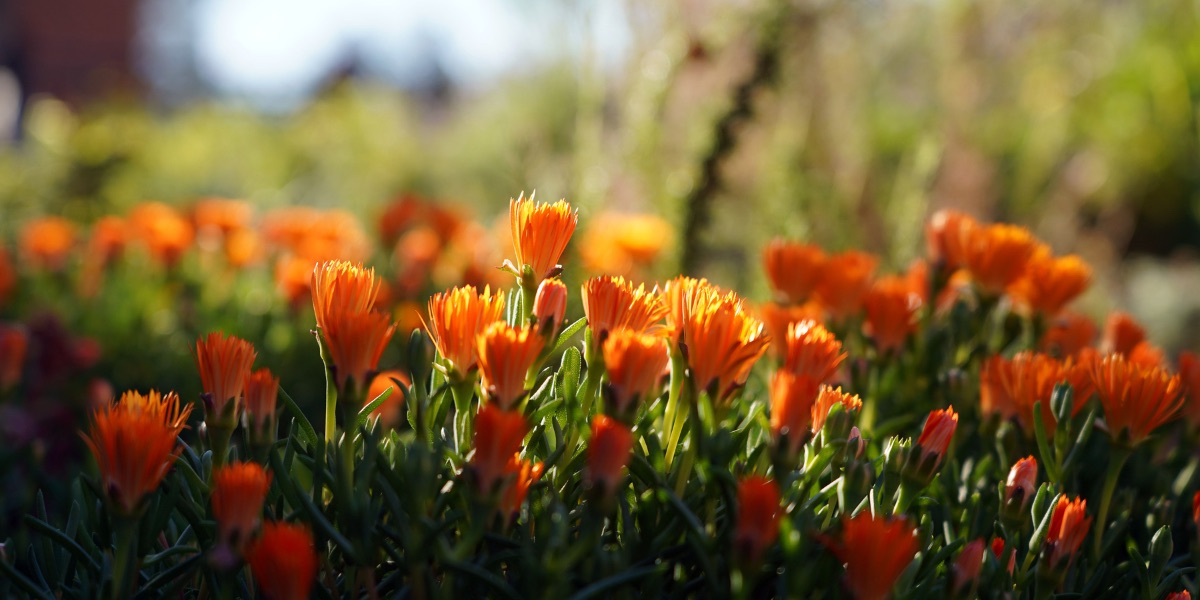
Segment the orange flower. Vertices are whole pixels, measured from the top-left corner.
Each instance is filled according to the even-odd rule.
[[[1005,543],[1003,539],[999,537],[995,537],[992,541],[991,546],[992,553],[998,561],[1002,559],[1005,549]],[[1007,572],[1011,575],[1015,568],[1015,561],[1016,557],[1015,553],[1010,554],[1008,564],[1006,567]]]
[[[1014,356],[1011,362],[1011,377],[1005,382],[1007,395],[1016,405],[1016,415],[1027,432],[1034,432],[1033,410],[1035,402],[1039,402],[1044,425],[1048,433],[1054,429],[1057,423],[1050,402],[1054,387],[1064,379],[1062,363],[1044,354],[1029,352],[1023,352]],[[1076,399],[1073,403],[1073,416],[1083,408],[1082,399]]]
[[[1077,554],[1089,530],[1093,518],[1086,516],[1086,501],[1080,498],[1070,501],[1065,496],[1061,496],[1053,511],[1043,550],[1049,561],[1050,568],[1056,570],[1068,566]]]
[[[1008,390],[1013,387],[1013,370],[1012,361],[1000,355],[993,355],[986,358],[983,363],[980,374],[980,410],[985,415],[999,415],[1002,420],[1017,416],[1019,408],[1016,400],[1009,395]]]
[[[759,475],[751,475],[740,480],[738,484],[738,499],[736,523],[733,541],[733,555],[751,564],[756,564],[762,557],[765,551],[775,543],[779,530],[779,523],[782,517],[780,506],[781,496],[779,488],[775,481]]]
[[[501,505],[502,510],[511,515],[519,512],[521,506],[524,502],[530,487],[539,480],[544,470],[543,463],[519,459],[518,455],[514,454],[507,465],[506,470],[511,479],[504,493]]]
[[[798,306],[784,306],[769,302],[759,306],[759,314],[764,323],[767,332],[771,340],[771,350],[773,355],[783,357],[787,351],[787,333],[790,325],[806,321],[820,322],[823,317],[824,311],[816,302],[811,302]]]
[[[628,427],[605,415],[599,414],[592,419],[592,436],[587,449],[587,485],[595,489],[600,497],[605,498],[611,497],[621,481],[622,471],[629,463],[634,442],[633,435]]]
[[[1156,428],[1176,416],[1183,403],[1180,378],[1159,367],[1147,367],[1128,361],[1122,354],[1112,354],[1096,362],[1092,372],[1093,381],[1104,411],[1104,415],[1110,436],[1116,441],[1125,440],[1132,446],[1141,442]]]
[[[277,287],[287,301],[289,307],[293,310],[298,310],[310,297],[311,275],[316,261],[309,260],[291,255],[280,256],[275,266],[274,275]]]
[[[927,253],[930,261],[950,272],[966,264],[966,245],[972,230],[980,226],[975,219],[963,213],[952,210],[939,210],[930,219],[926,226],[926,239]]]
[[[516,269],[519,273],[525,264],[532,268],[535,279],[540,280],[550,276],[557,266],[562,254],[575,230],[578,219],[578,211],[572,211],[570,205],[564,200],[549,204],[535,203],[532,195],[528,200],[523,196],[510,201],[510,224],[516,257]]]
[[[418,196],[411,194],[405,194],[390,202],[378,219],[380,237],[384,244],[388,246],[394,245],[404,230],[417,220],[426,207]]]
[[[611,331],[621,328],[629,329],[641,333],[651,333],[663,330],[660,322],[667,312],[667,308],[654,291],[647,291],[642,284],[636,288],[621,276],[600,276],[588,280],[582,287],[581,297],[585,314],[594,339],[600,340]]]
[[[957,427],[958,415],[951,406],[946,409],[933,411],[929,414],[923,430],[917,442],[924,454],[926,461],[932,457],[934,470],[939,465],[948,450]]]
[[[461,377],[476,368],[478,361],[477,338],[483,330],[501,318],[504,306],[504,296],[500,294],[493,295],[487,286],[481,295],[474,286],[463,286],[432,295],[428,304],[428,320],[425,326],[439,353],[449,364],[451,372]]]
[[[864,298],[871,285],[871,281],[878,262],[876,256],[855,250],[829,256],[815,290],[816,299],[830,314],[833,319],[840,321],[862,310]]]
[[[981,538],[967,543],[956,559],[952,568],[952,588],[955,597],[966,597],[973,596],[972,592],[978,583],[979,574],[982,567],[985,549],[985,541]]]
[[[862,399],[858,396],[843,392],[840,387],[835,389],[828,386],[823,386],[811,410],[813,431],[817,432],[822,429],[829,414],[834,405],[840,404],[845,411],[860,411],[862,406]]]
[[[762,323],[748,314],[745,310],[741,299],[732,292],[714,302],[704,305],[697,305],[683,324],[683,342],[686,346],[686,355],[692,379],[698,391],[709,391],[715,403],[727,399],[736,387],[744,383],[753,364],[765,353],[769,340],[764,334]]]
[[[329,356],[332,361],[339,389],[346,390],[349,381],[358,386],[366,386],[395,330],[388,315],[374,311],[380,285],[373,270],[343,261],[330,261],[314,267],[312,278],[313,302],[317,322],[326,343]]]
[[[908,281],[897,276],[889,276],[876,281],[867,293],[864,301],[866,316],[866,324],[877,348],[882,352],[897,351],[901,350],[909,334],[915,331],[917,325],[915,318],[921,305],[920,296],[912,290]]]
[[[580,249],[580,254],[585,268],[591,272],[629,277],[652,265],[664,248],[670,245],[673,233],[670,224],[655,215],[605,213],[591,219]]]
[[[684,329],[691,320],[694,313],[701,313],[711,305],[721,301],[724,292],[717,286],[704,279],[699,279],[683,276],[679,276],[667,282],[661,294],[666,307],[667,331],[672,340],[677,343],[682,340]],[[724,294],[736,298],[732,293]]]
[[[1092,346],[1097,334],[1097,327],[1090,318],[1076,313],[1062,312],[1050,323],[1040,342],[1040,348],[1044,351],[1059,357],[1064,357],[1074,355],[1084,348]]]
[[[787,350],[783,368],[791,372],[808,376],[820,383],[827,382],[835,376],[838,367],[847,355],[842,349],[842,344],[823,326],[811,320],[789,325],[786,340]]]
[[[113,216],[105,216],[96,221],[92,227],[91,235],[88,242],[88,256],[94,260],[102,267],[109,264],[118,258],[124,250],[129,238],[128,228],[125,221],[119,217]]]
[[[1030,456],[1019,460],[1011,468],[1007,478],[1005,490],[1005,503],[1015,503],[1023,509],[1032,500],[1037,487],[1038,464],[1036,458]]]
[[[475,419],[474,454],[471,459],[472,468],[480,493],[485,496],[495,491],[498,483],[502,483],[509,472],[508,465],[511,458],[519,452],[527,431],[526,420],[521,413],[514,411],[505,411],[490,403],[482,407],[477,414]]]
[[[613,411],[619,418],[626,417],[636,408],[635,403],[656,389],[669,360],[668,345],[662,337],[626,329],[616,329],[603,344],[604,362],[614,403]]]
[[[1164,351],[1160,348],[1147,341],[1142,341],[1137,344],[1127,353],[1127,357],[1130,362],[1147,367],[1158,367],[1167,365]]]
[[[553,337],[562,326],[565,316],[567,301],[567,288],[558,278],[543,280],[539,286],[535,297],[532,314],[536,321],[538,331]]]
[[[777,445],[786,432],[788,442],[787,455],[792,458],[798,453],[801,445],[807,438],[809,426],[812,419],[814,405],[820,392],[820,382],[806,374],[798,374],[785,370],[778,370],[772,377],[770,389],[770,426]]]
[[[993,224],[969,228],[967,243],[965,249],[965,268],[984,293],[991,295],[999,295],[1025,273],[1028,262],[1039,247],[1039,243],[1026,228],[1007,224]]]
[[[205,198],[197,202],[193,207],[192,211],[193,221],[198,232],[207,235],[224,236],[247,227],[253,215],[253,210],[246,201],[218,198]]]
[[[0,392],[4,392],[10,389],[20,382],[24,366],[28,343],[28,337],[24,330],[17,327],[0,324]]]
[[[1200,531],[1200,491],[1196,491],[1193,496],[1192,515],[1193,523]]]
[[[1200,427],[1200,357],[1189,351],[1182,351],[1179,356],[1179,375],[1186,394],[1182,414],[1192,428]],[[0,350],[1,357],[4,351]],[[4,387],[1,382],[0,387]]]
[[[379,416],[383,424],[388,427],[393,428],[400,424],[402,417],[401,411],[405,397],[404,391],[397,386],[407,386],[411,384],[409,377],[404,373],[398,370],[389,370],[378,373],[373,379],[368,389],[366,398],[369,403],[391,388],[392,392],[384,402],[374,410],[373,414]]]
[[[122,515],[133,516],[137,514],[143,499],[157,488],[170,469],[182,449],[177,443],[177,437],[184,427],[192,408],[190,404],[181,406],[178,395],[171,393],[161,396],[155,390],[144,396],[130,390],[118,401],[95,411],[88,434],[83,437],[99,467],[102,489],[113,510]]]
[[[213,473],[212,505],[213,515],[217,523],[221,541],[240,553],[259,525],[263,506],[270,485],[271,477],[259,464],[251,462],[240,462],[216,468]]]
[[[225,238],[223,248],[226,261],[231,267],[241,268],[256,262],[260,259],[263,253],[263,247],[261,239],[255,231],[247,229],[230,232]]]
[[[264,596],[270,600],[304,600],[308,598],[317,573],[318,559],[311,532],[307,525],[278,522],[269,522],[264,525],[261,537],[251,545],[247,554],[253,576]]]
[[[791,304],[802,304],[813,294],[825,272],[826,256],[823,250],[816,245],[791,242],[780,239],[774,239],[765,248],[763,257],[764,265],[770,283],[776,294],[783,297]]]
[[[132,231],[155,259],[168,266],[175,265],[193,242],[195,234],[191,223],[170,206],[156,202],[147,202],[135,207],[129,215],[129,224]]]
[[[214,332],[196,342],[196,363],[202,382],[202,387],[205,393],[204,401],[207,420],[214,421],[228,419],[236,419],[240,417],[240,400],[243,394],[246,379],[249,374],[257,354],[252,344],[234,336],[227,336],[220,332]]]
[[[484,329],[477,339],[480,371],[482,376],[481,386],[489,401],[495,403],[505,410],[509,410],[526,392],[525,384],[526,376],[537,360],[545,345],[545,340],[529,328],[514,328],[503,322],[496,322]]]
[[[76,235],[74,223],[60,217],[51,216],[36,219],[25,224],[21,233],[21,247],[25,260],[36,267],[57,271],[64,267],[75,242]]]
[[[1048,248],[1042,246],[1035,253],[1028,263],[1022,276],[1009,286],[1007,293],[1019,303],[1033,310],[1049,316],[1057,315],[1064,306],[1084,292],[1090,283],[1092,272],[1088,264],[1076,255],[1057,257],[1052,256]]]
[[[1190,592],[1186,590],[1180,590],[1182,591],[1172,592],[1166,596],[1165,600],[1191,600]]]
[[[269,369],[263,368],[251,373],[246,377],[244,394],[245,398],[244,425],[252,432],[274,436],[279,378],[275,377]]]
[[[1112,353],[1128,354],[1140,343],[1146,339],[1146,333],[1143,327],[1128,313],[1120,312],[1111,312],[1107,318],[1100,350],[1105,354]]]
[[[853,517],[843,517],[843,529],[840,542],[832,547],[835,554],[845,565],[844,583],[856,600],[882,600],[888,597],[897,579],[914,558],[918,548],[914,529],[907,519],[900,517],[888,519],[878,518],[864,511]]]

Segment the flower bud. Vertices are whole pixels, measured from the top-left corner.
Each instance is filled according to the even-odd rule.
[[[992,539],[991,548],[993,554],[998,561],[1002,560],[1005,552],[1005,541],[1001,538],[997,537]],[[1008,558],[1008,562],[1005,568],[1009,575],[1013,574],[1015,567],[1016,559],[1015,552],[1010,552]]]
[[[622,480],[622,470],[628,465],[634,442],[632,432],[623,424],[603,414],[594,416],[592,423],[592,436],[587,449],[587,468],[586,483],[591,489],[594,497],[604,506],[610,503]]]
[[[955,598],[970,598],[974,597],[978,582],[985,549],[985,543],[983,539],[977,539],[968,543],[959,554],[952,567],[952,582],[950,597]]]
[[[781,498],[778,486],[774,481],[761,476],[753,475],[740,481],[738,487],[738,501],[737,518],[733,546],[734,555],[749,564],[757,564],[766,550],[774,543],[778,535],[781,513],[779,504]]]
[[[561,330],[566,311],[567,297],[567,288],[559,278],[543,280],[539,286],[535,297],[532,312],[537,324],[536,328],[539,333],[548,337],[553,337]]]
[[[1027,521],[1029,514],[1027,509],[1036,491],[1037,482],[1038,464],[1033,455],[1017,461],[1010,470],[1005,487],[1004,496],[1000,515],[1007,525],[1016,529],[1020,527]]]
[[[938,472],[941,462],[947,452],[958,422],[958,416],[951,407],[942,410],[936,410],[930,413],[920,437],[902,472],[903,479],[923,489],[928,486]]]

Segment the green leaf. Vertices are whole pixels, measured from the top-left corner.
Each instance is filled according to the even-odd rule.
[[[388,399],[395,391],[393,387],[387,387],[380,395],[370,402],[363,406],[358,415],[357,424],[357,428],[363,427],[374,411]]]
[[[67,550],[80,561],[89,567],[91,572],[100,574],[100,565],[93,559],[91,555],[74,540],[47,522],[27,514],[24,521],[34,529],[49,537],[55,542]]]
[[[4,560],[0,560],[0,574],[4,575],[4,579],[15,583],[17,587],[33,598],[39,598],[45,600],[52,600],[52,597],[45,591],[38,588],[35,583],[19,572],[11,565]]]
[[[163,571],[145,583],[134,598],[138,599],[156,597],[152,592],[156,592],[177,580],[199,566],[198,564],[204,555],[199,552],[183,560],[177,564]],[[195,550],[188,547],[188,550]]]
[[[308,444],[310,448],[318,448],[319,439],[313,427],[308,419],[295,401],[280,387],[278,391],[280,396],[284,401],[285,408],[300,425],[300,435],[303,441]]]
[[[569,342],[571,338],[587,325],[587,319],[585,317],[576,321],[562,331],[556,340],[552,350],[551,354],[557,353],[563,346]]]
[[[446,561],[445,566],[470,576],[486,584],[504,597],[514,600],[520,600],[521,596],[509,583],[494,573],[489,572],[474,564],[460,561]]]

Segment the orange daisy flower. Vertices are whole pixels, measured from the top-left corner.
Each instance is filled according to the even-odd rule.
[[[895,517],[890,519],[878,518],[865,511],[856,516],[843,518],[843,528],[840,542],[832,546],[833,553],[845,564],[844,584],[856,600],[882,600],[888,597],[897,580],[915,557],[918,547],[914,529],[908,520],[902,517]]]
[[[1036,251],[1027,264],[1022,276],[1009,286],[1008,291],[1009,296],[1029,309],[1051,316],[1058,314],[1064,306],[1084,292],[1090,284],[1092,273],[1090,266],[1076,255],[1057,257],[1052,256],[1048,248],[1042,246]]]
[[[1181,411],[1182,415],[1192,428],[1200,427],[1200,357],[1189,351],[1182,351],[1178,357],[1179,368],[1178,373],[1185,392],[1185,401]],[[0,350],[0,357],[4,352]],[[4,342],[0,341],[0,346]],[[0,387],[4,386],[1,382]]]
[[[312,276],[313,304],[317,322],[327,346],[339,389],[346,390],[348,382],[352,381],[359,386],[367,385],[395,331],[395,326],[388,315],[374,310],[380,286],[373,270],[343,261],[329,261],[315,267]]]
[[[660,322],[667,313],[667,308],[653,290],[647,291],[643,284],[636,287],[621,276],[600,276],[588,280],[582,287],[581,297],[584,311],[594,339],[601,339],[610,332],[623,328],[642,333],[654,333],[663,330]]]
[[[532,314],[537,324],[537,330],[545,335],[554,336],[562,326],[566,311],[567,299],[567,289],[560,279],[544,279],[539,286],[535,296]]]
[[[177,443],[177,437],[184,427],[193,405],[181,405],[178,396],[171,392],[162,397],[156,390],[144,395],[131,391],[124,394],[119,402],[109,404],[94,413],[88,434],[83,436],[99,467],[101,486],[113,510],[122,515],[133,516],[139,511],[143,499],[157,488],[170,469],[182,449]]]
[[[835,376],[838,367],[847,355],[842,349],[842,344],[823,326],[810,320],[789,325],[786,339],[787,351],[782,369],[798,374],[803,374],[818,382],[827,382]]]
[[[780,521],[782,517],[780,506],[781,496],[779,488],[775,481],[759,475],[751,475],[740,480],[738,484],[738,498],[736,523],[733,541],[733,555],[752,564],[757,563],[768,548],[774,544],[778,536]]]
[[[843,392],[840,387],[835,389],[828,386],[823,386],[811,410],[812,422],[812,428],[815,433],[822,429],[829,414],[834,405],[840,404],[845,411],[860,411],[862,406],[862,401],[859,396]]]
[[[1129,361],[1133,363],[1148,367],[1158,367],[1167,365],[1165,354],[1163,350],[1147,341],[1142,341],[1135,345],[1127,354]]]
[[[930,219],[926,226],[926,241],[927,253],[930,261],[946,270],[954,270],[966,264],[966,245],[972,231],[979,226],[978,222],[968,215],[954,210],[939,210]]]
[[[1070,501],[1063,495],[1054,507],[1049,527],[1043,547],[1043,551],[1048,558],[1050,568],[1055,570],[1064,568],[1070,564],[1078,553],[1089,531],[1093,518],[1086,516],[1086,501],[1080,498]]]
[[[829,313],[834,320],[839,321],[859,312],[862,308],[864,299],[871,285],[871,281],[878,263],[878,258],[868,253],[857,251],[849,251],[829,257],[815,290],[816,299]]]
[[[951,406],[946,409],[933,411],[929,414],[923,430],[916,444],[921,447],[925,460],[933,459],[933,469],[937,468],[947,452],[958,424],[958,415]]]
[[[1006,224],[992,224],[992,225],[969,228],[964,265],[972,278],[987,295],[998,295],[1002,293],[1026,272],[1026,268],[1031,258],[1041,245],[1028,230],[1022,227]]]
[[[605,213],[591,219],[580,247],[580,254],[585,268],[590,272],[631,277],[652,265],[664,248],[670,245],[673,235],[670,223],[655,215]]]
[[[477,337],[487,326],[500,320],[504,309],[504,296],[498,293],[493,295],[489,287],[485,287],[481,295],[474,286],[463,286],[432,295],[428,303],[428,320],[423,322],[440,355],[449,365],[451,372],[462,378],[478,365]]]
[[[223,236],[248,227],[254,212],[247,201],[219,198],[206,198],[197,202],[192,209],[193,221],[197,230],[203,234]]]
[[[806,440],[814,405],[820,392],[820,382],[807,374],[798,374],[785,370],[778,370],[772,377],[770,388],[770,423],[775,443],[779,443],[782,437],[786,432],[788,443],[787,454],[794,457],[799,451],[801,444]]]
[[[373,401],[390,388],[392,392],[385,401],[374,410],[373,414],[380,417],[381,421],[386,427],[393,428],[400,424],[403,419],[402,411],[405,394],[397,385],[408,387],[411,383],[409,377],[401,371],[392,369],[378,373],[372,380],[366,396],[368,402]]]
[[[753,364],[765,353],[769,340],[764,334],[762,323],[748,314],[744,309],[742,300],[731,293],[717,301],[697,308],[683,324],[683,341],[687,349],[686,355],[692,378],[698,390],[711,392],[714,403],[727,399],[736,387],[744,383]]]
[[[1050,322],[1039,344],[1041,350],[1061,358],[1074,355],[1084,348],[1090,347],[1096,339],[1097,333],[1097,328],[1095,324],[1090,318],[1076,313],[1062,312]]]
[[[122,218],[115,216],[105,216],[96,221],[92,226],[91,235],[88,241],[88,256],[93,258],[101,268],[115,261],[123,253],[129,238],[128,226]]]
[[[21,381],[28,344],[28,337],[24,330],[18,327],[0,324],[0,392],[7,391]]]
[[[620,418],[629,417],[631,412],[635,411],[637,401],[656,389],[669,361],[669,352],[666,341],[660,336],[643,333],[627,329],[616,329],[603,343],[603,353],[609,388],[612,393],[614,414]]]
[[[380,238],[386,246],[394,245],[404,231],[413,223],[417,221],[426,209],[426,205],[418,196],[411,194],[405,194],[395,199],[387,205],[378,220]]]
[[[213,515],[218,525],[219,537],[223,542],[240,553],[260,524],[263,505],[270,486],[271,476],[259,464],[252,462],[240,462],[216,468],[213,473],[212,505]]]
[[[482,376],[481,386],[488,400],[509,411],[525,394],[526,376],[537,360],[545,345],[545,340],[529,328],[514,328],[503,322],[495,322],[484,329],[477,339],[480,372]]]
[[[252,372],[246,377],[244,395],[245,400],[244,419],[244,426],[250,431],[252,436],[269,437],[273,440],[275,432],[277,397],[279,384],[279,378],[274,376],[269,369],[263,368]]]
[[[587,472],[586,477],[587,485],[597,491],[598,495],[604,498],[611,497],[622,480],[622,471],[629,463],[634,442],[633,434],[629,428],[616,420],[600,413],[592,419],[592,434],[587,451]]]
[[[921,304],[920,296],[911,289],[909,281],[900,277],[891,276],[882,278],[875,282],[867,293],[864,301],[866,316],[866,326],[877,348],[883,352],[898,351],[902,349],[907,338],[918,327],[915,319]]]
[[[824,315],[824,310],[815,302],[809,302],[799,306],[786,306],[769,302],[759,306],[759,314],[771,340],[771,350],[773,355],[781,357],[787,354],[787,333],[790,325],[806,321],[820,322]]]
[[[309,596],[317,573],[318,558],[311,532],[307,525],[278,522],[269,522],[264,524],[261,537],[252,544],[247,554],[253,576],[264,596],[272,600],[306,600]]]
[[[827,258],[823,250],[815,245],[775,239],[768,244],[764,251],[763,258],[764,266],[773,290],[790,304],[802,304],[813,294],[825,272]]]
[[[1048,433],[1052,432],[1057,423],[1050,402],[1054,387],[1065,379],[1061,363],[1048,355],[1030,352],[1022,352],[1014,356],[1010,362],[1011,376],[1005,382],[1007,396],[1016,403],[1016,415],[1027,433],[1034,431],[1033,411],[1035,402],[1040,402],[1042,418]],[[1084,403],[1077,399],[1073,404],[1073,416],[1083,408]]]
[[[1161,367],[1147,367],[1131,362],[1119,354],[1112,354],[1096,362],[1092,375],[1094,384],[1104,411],[1104,416],[1110,436],[1116,441],[1126,440],[1133,447],[1148,437],[1153,430],[1176,416],[1183,404],[1179,375],[1172,375]]]
[[[516,271],[520,272],[524,265],[530,265],[537,280],[545,279],[553,274],[566,247],[577,226],[578,215],[564,199],[552,204],[535,203],[532,196],[527,199],[523,196],[510,201],[510,224],[516,257]]]
[[[497,484],[502,483],[509,473],[508,466],[513,456],[519,454],[527,429],[526,420],[521,413],[514,411],[505,411],[493,404],[482,406],[475,418],[474,453],[471,459],[471,465],[480,493],[485,496],[496,490]]]
[[[323,262],[314,266],[311,275],[311,287],[313,291],[313,305],[317,326],[324,331],[328,329],[334,315],[346,313],[367,313],[374,308],[380,291],[381,283],[375,275],[374,269],[365,269],[362,265],[340,260]]]
[[[148,202],[139,205],[132,210],[128,219],[131,230],[156,260],[168,266],[178,263],[184,253],[193,243],[195,236],[194,227],[177,210],[165,204],[157,202]]]
[[[667,329],[670,337],[677,343],[682,340],[684,329],[691,320],[693,314],[704,312],[709,306],[721,301],[723,295],[736,300],[736,295],[731,292],[727,293],[705,279],[697,279],[685,276],[679,276],[667,282],[661,294],[666,307]]]
[[[227,336],[221,332],[213,332],[196,342],[196,363],[205,393],[204,402],[207,420],[221,420],[236,419],[240,417],[241,401],[247,376],[249,375],[257,354],[252,344],[234,336]]]
[[[76,240],[75,224],[61,217],[50,216],[33,220],[25,224],[21,233],[21,249],[26,261],[36,267],[58,271],[64,267]]]
[[[1012,361],[1000,355],[993,355],[986,358],[983,362],[980,373],[980,410],[985,415],[998,415],[1002,419],[1008,419],[1014,417],[1018,414],[1018,405],[1016,400],[1009,395],[1008,390],[1013,387],[1013,372]]]
[[[508,476],[512,478],[504,492],[501,507],[504,512],[511,515],[518,513],[526,497],[531,486],[539,480],[544,470],[542,462],[534,462],[527,460],[521,460],[518,455],[514,454],[507,465],[506,469]]]
[[[1111,353],[1129,354],[1137,345],[1146,339],[1146,331],[1130,314],[1118,311],[1110,313],[1106,321],[1101,347],[1101,351],[1106,354]]]

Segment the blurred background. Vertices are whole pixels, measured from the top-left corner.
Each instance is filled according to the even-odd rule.
[[[510,252],[504,228],[509,197],[535,190],[542,200],[566,198],[581,211],[581,225],[567,257],[572,286],[594,272],[620,272],[649,282],[687,271],[766,300],[761,250],[773,236],[812,240],[834,251],[858,246],[881,255],[885,270],[901,270],[922,253],[924,221],[937,208],[956,207],[979,218],[1025,224],[1059,253],[1078,253],[1095,267],[1095,282],[1077,307],[1098,319],[1114,308],[1131,311],[1167,351],[1200,347],[1200,6],[1191,0],[1036,1],[1032,0],[686,0],[682,1],[376,0],[0,0],[0,259],[0,319],[31,333],[22,397],[98,398],[126,387],[177,389],[188,399],[199,393],[191,355],[195,338],[218,328],[254,341],[261,357],[302,405],[317,402],[322,385],[304,290],[313,260],[337,257],[368,261],[389,278],[388,303],[404,326],[412,328],[427,294],[461,282],[509,284],[494,268]],[[27,407],[0,419],[9,436],[39,440],[29,420],[70,433],[79,415],[57,420]],[[384,363],[404,365],[402,347]]]

